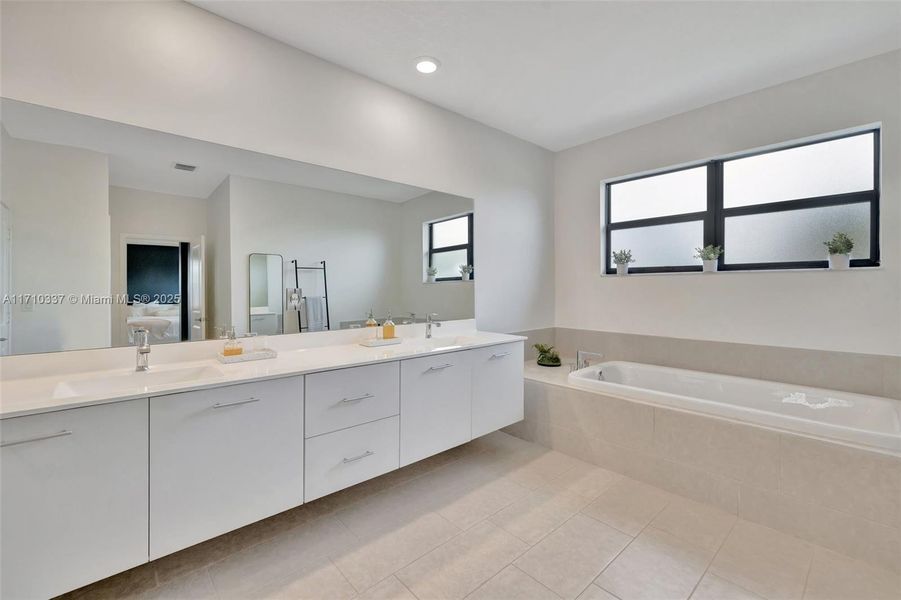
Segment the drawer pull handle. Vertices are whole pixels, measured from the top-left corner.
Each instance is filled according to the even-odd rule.
[[[27,443],[50,439],[72,435],[73,432],[69,430],[63,430],[56,433],[43,435],[11,441],[0,442],[0,447],[7,447]]]
[[[497,359],[505,357],[510,355],[512,353],[508,351],[509,352],[505,352],[492,354],[491,358],[493,359]]]
[[[235,406],[251,403],[258,402],[259,398],[252,397],[247,399],[224,403],[217,403],[212,406],[212,408],[216,409]]]
[[[345,464],[352,463],[375,454],[373,451],[368,450],[365,452],[357,456],[349,458],[345,458],[341,461]]]
[[[361,396],[350,398],[345,398],[340,401],[339,404],[350,404],[358,402],[367,399],[373,398],[375,394],[367,393]]]
[[[443,370],[447,368],[453,367],[454,365],[450,363],[444,363],[446,364],[437,365],[429,367],[430,368],[426,371],[438,371]]]

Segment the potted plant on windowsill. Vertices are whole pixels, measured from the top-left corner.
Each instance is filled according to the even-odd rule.
[[[696,248],[695,258],[701,259],[703,263],[703,272],[716,272],[718,269],[718,258],[724,252],[721,246],[708,245],[701,248]]]
[[[833,270],[845,270],[850,268],[850,255],[855,243],[848,235],[843,232],[836,232],[832,239],[823,243],[827,247],[828,255],[829,268]]]
[[[438,272],[438,268],[433,266],[427,267],[427,283],[434,283],[436,279]]]
[[[628,264],[635,262],[632,256],[631,250],[627,249],[616,251],[612,253],[613,260],[616,267],[617,275],[623,276],[628,274]]]
[[[534,344],[533,347],[538,353],[537,365],[551,367],[558,367],[562,365],[561,360],[557,351],[553,346],[542,344]]]
[[[469,281],[473,272],[473,265],[460,265],[459,270],[461,274],[462,281]]]

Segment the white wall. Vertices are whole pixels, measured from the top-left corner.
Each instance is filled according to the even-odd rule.
[[[109,199],[111,264],[111,290],[114,295],[127,293],[121,267],[123,235],[138,236],[152,239],[155,235],[164,240],[187,242],[199,239],[206,232],[207,206],[206,199],[114,186],[109,186]],[[128,307],[116,304],[112,310],[112,332],[114,344],[123,345],[128,343],[124,325]]]
[[[105,155],[86,150],[15,139],[2,130],[2,189],[0,200],[10,208],[12,228],[12,293],[31,294],[90,294],[107,297],[110,293],[110,225],[108,191],[108,161]],[[109,346],[111,336],[110,304],[71,303],[67,298],[60,304],[33,304],[33,311],[24,311],[20,303],[12,307],[11,353],[29,353]]]
[[[399,261],[401,277],[401,286],[399,304],[403,311],[399,316],[403,317],[412,311],[420,319],[428,313],[437,313],[439,320],[447,320],[472,318],[474,313],[474,298],[473,287],[476,281],[450,281],[431,283],[424,283],[424,271],[427,261],[427,241],[423,235],[423,225],[428,222],[472,211],[474,206],[471,200],[438,192],[431,192],[401,204],[401,227],[400,232],[402,248]],[[481,268],[481,249],[477,244],[474,248],[474,262]],[[474,225],[475,230],[481,226],[481,215],[476,213]]]
[[[894,52],[719,103],[563,151],[556,156],[555,183],[556,254],[556,325],[562,327],[866,353],[901,354],[901,109],[901,52]],[[842,272],[767,272],[631,276],[627,280],[600,276],[601,180],[880,121],[883,125],[881,227],[883,268]]]
[[[549,326],[553,323],[553,291],[547,282],[553,271],[552,155],[543,149],[440,108],[299,51],[182,2],[13,3],[2,3],[2,93],[10,98],[341,169],[473,198],[480,221],[475,240],[481,250],[476,288],[476,313],[480,328],[507,331]]]

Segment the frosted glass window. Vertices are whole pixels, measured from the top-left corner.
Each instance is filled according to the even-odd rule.
[[[641,267],[682,266],[700,264],[693,256],[695,249],[703,245],[703,221],[686,222],[611,231],[611,246],[608,256],[609,267],[614,268],[610,252],[626,249],[631,250],[634,261],[629,267]]]
[[[832,238],[836,232],[841,231],[849,235],[855,243],[851,258],[864,259],[870,258],[870,203],[853,204],[731,217],[725,218],[725,263],[730,264],[807,261],[823,261],[828,257],[823,242]]]
[[[432,224],[432,247],[436,249],[450,246],[465,245],[469,243],[469,220],[468,216],[461,216],[463,217]]]
[[[432,266],[437,267],[438,271],[437,278],[461,278],[459,266],[467,264],[467,249],[450,251],[432,254]]]
[[[874,186],[874,133],[860,135],[723,162],[723,201],[726,208],[872,190]]]
[[[610,185],[610,223],[704,211],[707,206],[707,166],[693,168]]]

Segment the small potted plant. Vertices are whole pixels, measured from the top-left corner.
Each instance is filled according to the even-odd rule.
[[[632,256],[631,250],[627,249],[616,251],[612,253],[613,260],[616,267],[617,275],[628,275],[628,264],[635,262]]]
[[[697,248],[694,257],[702,260],[703,264],[703,272],[716,272],[718,269],[718,258],[724,252],[721,246],[708,245],[701,248]]]
[[[438,272],[438,268],[430,265],[427,269],[427,283],[434,283]]]
[[[832,239],[823,243],[827,247],[828,255],[829,268],[835,270],[847,270],[850,266],[850,255],[855,243],[848,235],[843,232],[836,232]]]
[[[471,279],[471,276],[473,272],[473,265],[459,265],[459,271],[461,275],[463,281],[467,281]]]
[[[561,360],[557,351],[553,346],[542,344],[534,344],[533,347],[538,353],[537,365],[551,367],[559,367],[561,364]]]

